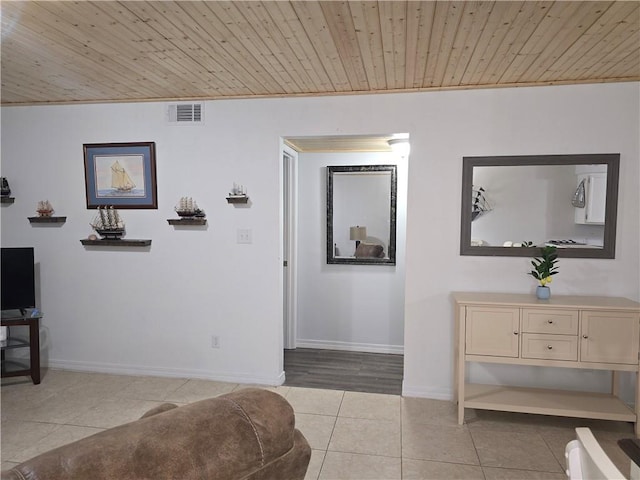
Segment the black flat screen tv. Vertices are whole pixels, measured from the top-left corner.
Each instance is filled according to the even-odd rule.
[[[1,252],[1,310],[8,310],[34,308],[35,306],[34,247],[18,247],[8,248],[2,247]]]

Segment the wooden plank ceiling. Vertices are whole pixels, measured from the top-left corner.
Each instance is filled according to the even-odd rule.
[[[433,89],[630,81],[640,80],[640,1],[464,1],[78,1],[3,1],[1,5],[2,22],[1,67],[1,104],[19,104],[233,98],[428,90]]]

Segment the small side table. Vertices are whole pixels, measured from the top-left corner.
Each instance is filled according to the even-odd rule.
[[[39,326],[42,315],[29,316],[23,315],[1,317],[1,326],[9,327],[8,330],[14,326],[29,326],[29,342],[23,340],[11,337],[10,330],[5,341],[0,342],[1,352],[1,377],[30,376],[34,384],[40,384],[41,380],[40,365],[40,353]],[[30,352],[30,361],[28,367],[22,363],[5,359],[5,351],[9,349],[15,349],[17,348],[29,348]]]

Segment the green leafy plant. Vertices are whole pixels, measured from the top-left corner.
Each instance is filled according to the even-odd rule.
[[[558,273],[558,267],[557,263],[558,259],[556,248],[555,246],[546,246],[541,249],[541,256],[538,258],[534,258],[531,262],[534,268],[528,274],[532,276],[538,281],[541,286],[545,286],[552,281],[552,276]]]

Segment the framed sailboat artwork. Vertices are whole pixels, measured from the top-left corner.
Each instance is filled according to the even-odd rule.
[[[84,156],[87,209],[93,209],[103,206],[111,206],[121,209],[157,209],[157,195],[155,142],[140,142],[136,143],[117,143],[83,144]]]

